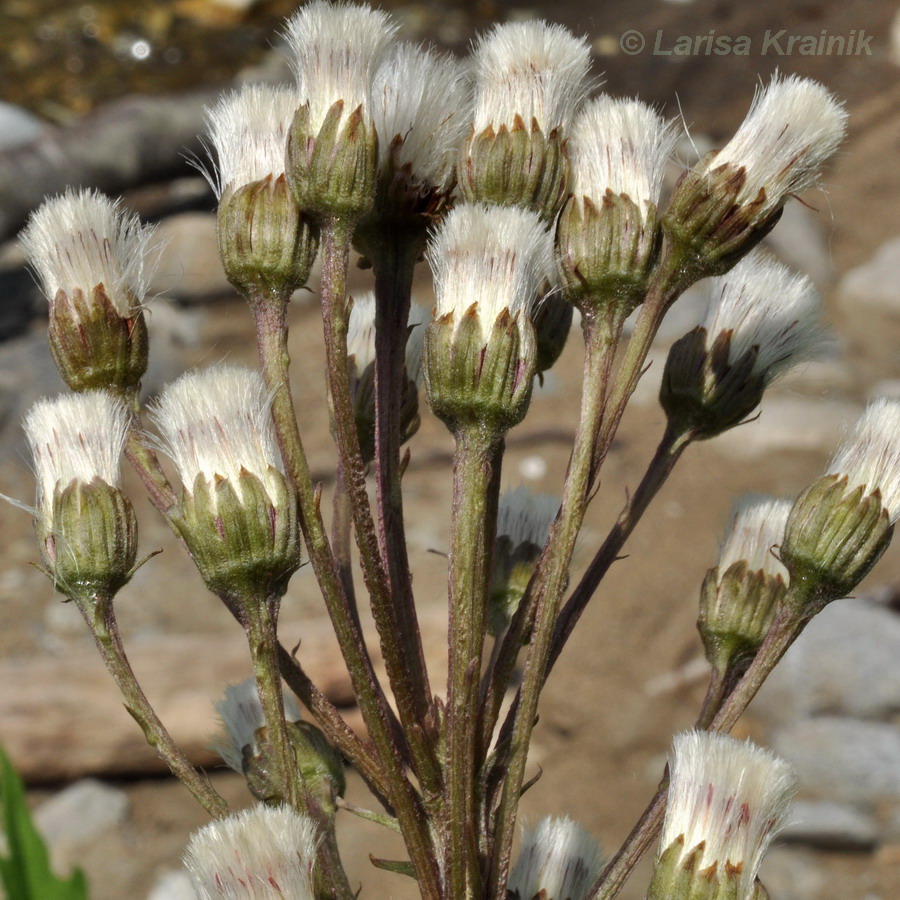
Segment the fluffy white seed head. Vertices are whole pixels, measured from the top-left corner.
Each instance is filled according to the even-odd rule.
[[[226,95],[207,111],[210,139],[216,152],[218,163],[209,179],[216,194],[220,198],[226,188],[236,189],[269,176],[277,178],[285,173],[285,152],[288,133],[295,112],[300,103],[296,89],[262,84],[248,84]]]
[[[827,334],[821,322],[821,300],[809,277],[792,274],[789,268],[754,250],[727,274],[711,281],[712,302],[704,324],[710,342],[714,341],[719,333],[729,331],[733,333],[729,356],[732,363],[753,347],[759,347],[753,373],[763,376],[768,385],[794,366],[817,355],[825,345]]]
[[[145,298],[155,261],[155,248],[152,241],[154,229],[141,223],[138,216],[125,210],[120,201],[113,201],[97,191],[69,189],[63,194],[45,201],[31,216],[20,238],[22,249],[37,274],[45,294],[51,303],[60,289],[70,296],[78,290],[89,298],[95,288],[102,284],[117,313],[124,318],[130,317]]]
[[[375,360],[375,320],[376,304],[374,291],[366,291],[354,297],[348,325],[347,342],[348,356],[354,356],[357,372],[360,373]],[[426,323],[431,319],[428,309],[412,301],[408,321],[411,330],[407,341],[405,358],[408,376],[418,384],[421,378],[422,345]]]
[[[483,334],[487,335],[501,313],[507,309],[512,316],[530,316],[545,282],[551,279],[553,270],[553,239],[536,213],[521,208],[466,204],[452,210],[432,237],[427,255],[434,275],[437,318],[452,314],[458,323],[469,308],[476,304]]]
[[[598,207],[608,189],[614,194],[626,194],[644,212],[646,205],[658,203],[667,161],[673,154],[678,135],[673,123],[665,119],[651,107],[637,100],[617,99],[602,95],[584,105],[575,117],[569,142],[572,178],[571,191],[579,201],[586,196]]]
[[[598,844],[585,829],[568,817],[555,818],[549,816],[542,819],[535,828],[524,833],[521,850],[508,881],[509,891],[517,891],[520,900],[530,900],[543,889],[548,900],[584,900],[589,889],[599,874],[601,858]]]
[[[850,488],[863,486],[867,493],[880,492],[882,503],[894,523],[900,516],[900,402],[886,399],[879,399],[870,404],[862,416],[850,431],[830,463],[826,473],[847,476]]]
[[[820,83],[795,76],[784,78],[776,74],[765,88],[758,90],[747,116],[733,138],[705,165],[708,171],[727,163],[746,170],[746,182],[739,195],[739,202],[748,203],[757,200],[761,191],[765,192],[764,211],[772,211],[781,205],[788,194],[802,191],[816,184],[821,167],[834,153],[845,135],[847,114],[842,104]]]
[[[772,551],[783,541],[788,516],[793,504],[791,500],[763,495],[748,495],[736,501],[732,513],[732,526],[720,550],[718,565],[721,573],[737,561],[746,561],[750,572],[762,571],[768,577],[781,576],[786,584],[788,580],[788,571]]]
[[[250,678],[238,684],[227,685],[224,698],[215,705],[225,731],[216,738],[211,748],[217,753],[228,766],[237,772],[243,773],[242,751],[245,746],[255,747],[255,733],[266,724],[255,678]],[[286,722],[298,722],[302,717],[293,696],[285,693],[283,699]]]
[[[384,165],[396,137],[403,138],[396,159],[399,166],[410,165],[412,177],[418,182],[431,188],[445,189],[452,176],[456,150],[470,122],[471,91],[462,66],[454,58],[405,42],[395,45],[376,73],[372,93],[372,114],[379,140],[380,165]]]
[[[213,822],[193,833],[185,852],[184,860],[201,900],[314,900],[312,869],[318,842],[316,826],[310,819],[285,805],[273,807],[260,804],[252,808]]]
[[[199,474],[212,486],[217,476],[236,483],[242,469],[256,476],[268,486],[272,470],[283,471],[270,413],[271,395],[259,373],[242,367],[219,365],[208,369],[188,372],[164,389],[150,413],[161,435],[161,447],[174,462],[185,489],[191,491]]]
[[[343,101],[345,116],[361,106],[364,116],[371,117],[369,102],[374,74],[388,51],[396,28],[387,13],[369,7],[325,0],[315,0],[305,4],[288,20],[285,32],[297,81],[300,104],[310,103],[310,128],[317,133],[329,109],[338,101]]]
[[[670,761],[670,783],[661,847],[664,851],[680,836],[684,837],[683,855],[705,842],[701,864],[704,869],[712,865],[741,867],[737,897],[741,900],[749,900],[761,861],[773,837],[783,824],[790,801],[796,789],[796,777],[791,765],[768,750],[724,735],[697,731],[688,731],[675,736]]]
[[[513,545],[529,543],[542,547],[546,542],[550,527],[559,511],[560,499],[554,495],[535,493],[523,484],[515,489],[507,491],[500,496],[497,525],[497,537],[507,536]]]
[[[584,95],[590,62],[590,48],[585,38],[576,37],[563,26],[539,21],[499,24],[479,39],[474,49],[475,95],[474,127],[476,134],[491,125],[496,132],[502,125],[512,129],[517,114],[529,129],[534,118],[544,135],[559,127],[568,127],[575,108]]]
[[[104,391],[90,391],[83,393],[62,395],[56,398],[41,400],[32,407],[24,420],[24,429],[32,452],[37,480],[37,506],[43,516],[51,517],[54,493],[57,488],[64,489],[74,481],[89,483],[97,478],[112,486],[119,486],[120,462],[130,424],[129,414],[122,401]]]

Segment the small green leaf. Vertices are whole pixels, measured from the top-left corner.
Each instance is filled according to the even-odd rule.
[[[0,815],[8,849],[8,856],[0,858],[0,880],[8,897],[23,900],[86,900],[88,896],[84,873],[77,869],[68,879],[60,879],[51,870],[47,847],[35,826],[27,806],[23,785],[4,751],[0,748]]]

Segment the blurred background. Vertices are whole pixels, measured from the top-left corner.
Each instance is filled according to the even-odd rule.
[[[496,22],[543,17],[587,36],[595,52],[594,72],[614,96],[639,96],[685,121],[682,163],[724,143],[743,118],[757,85],[778,70],[819,79],[848,104],[850,136],[823,176],[823,188],[790,203],[768,243],[772,252],[817,282],[837,338],[828,356],[806,366],[770,390],[757,420],[687,453],[589,608],[544,695],[530,766],[544,774],[523,802],[523,816],[532,823],[546,813],[573,815],[612,853],[654,791],[673,732],[690,726],[705,690],[705,666],[694,626],[700,581],[714,561],[734,498],[749,491],[793,496],[820,473],[846,426],[877,396],[900,397],[900,15],[897,0],[558,0],[550,2],[383,2],[401,23],[401,36],[464,54],[476,33]],[[76,184],[115,193],[157,226],[164,250],[152,287],[149,394],[193,364],[256,362],[250,316],[224,278],[215,245],[214,198],[190,160],[202,154],[203,106],[239,81],[290,79],[278,31],[297,4],[286,0],[162,0],[158,2],[5,0],[0,5],[0,492],[27,503],[34,491],[19,421],[34,399],[63,390],[45,345],[46,309],[15,244],[16,233],[42,196]],[[0,739],[23,774],[59,866],[83,865],[96,900],[130,897],[175,900],[192,896],[178,870],[185,837],[205,819],[184,789],[166,776],[120,704],[76,614],[29,563],[38,558],[26,512],[0,503]],[[762,872],[774,900],[888,900],[900,894],[900,549],[894,547],[853,599],[834,604],[812,624],[735,731],[770,745],[797,764],[803,786],[791,825]],[[228,684],[249,675],[241,634],[206,590],[129,473],[125,475],[139,513],[143,551],[164,549],[118,598],[119,615],[134,666],[163,719],[197,762],[216,765],[205,747],[217,727],[212,706]],[[439,684],[444,670],[445,558],[449,501],[451,442],[442,425],[425,412],[405,481],[411,552],[428,653]],[[655,394],[667,347],[702,318],[706,298],[701,285],[675,304],[611,455],[581,540],[580,564],[589,560],[652,454],[663,425]],[[510,440],[504,482],[559,493],[577,416],[581,358],[579,335],[574,331],[566,351]],[[298,415],[314,472],[329,492],[333,474],[314,279],[291,307],[291,342]],[[356,722],[351,693],[310,573],[299,572],[286,599],[281,633],[335,702]],[[372,826],[341,820],[348,867],[364,886],[362,897],[414,897],[410,883],[372,870],[366,856],[401,852]],[[845,38],[844,52],[803,54],[790,37]],[[213,769],[216,787],[237,805],[250,801],[240,778]],[[714,38],[746,39],[747,54],[715,53]],[[621,896],[643,897],[646,866]],[[430,283],[422,265],[416,288],[422,302],[430,302]],[[351,799],[366,804],[364,789],[351,777]],[[354,271],[353,288],[368,287],[368,272]]]

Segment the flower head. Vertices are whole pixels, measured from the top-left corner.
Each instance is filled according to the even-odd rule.
[[[474,131],[478,133],[491,126],[496,132],[503,126],[512,131],[518,118],[530,131],[533,120],[544,134],[568,125],[577,104],[584,95],[590,62],[590,49],[586,39],[576,37],[562,26],[533,21],[497,25],[478,40],[474,50],[475,90]]]
[[[162,447],[174,462],[186,491],[191,492],[199,476],[210,487],[220,478],[237,484],[243,471],[256,476],[264,485],[270,482],[273,472],[282,473],[282,464],[270,414],[271,395],[258,372],[235,366],[219,365],[208,369],[189,372],[165,388],[152,410],[151,415],[162,436]]]
[[[879,491],[882,506],[887,510],[892,524],[900,517],[900,402],[887,399],[880,399],[871,403],[849,433],[827,467],[827,473],[848,479],[848,490],[860,487],[869,495]]]
[[[40,279],[44,292],[52,303],[60,291],[70,297],[78,291],[88,298],[100,285],[120,317],[128,319],[145,299],[152,270],[151,260],[153,228],[142,224],[137,215],[124,210],[120,201],[113,201],[96,191],[68,189],[65,193],[46,201],[32,215],[20,238],[23,250]]]
[[[555,818],[547,816],[524,835],[519,856],[509,877],[508,888],[518,900],[532,900],[537,897],[553,900],[583,900],[599,874],[601,857],[598,844],[585,829],[568,817]]]
[[[395,45],[376,72],[372,89],[371,110],[379,140],[379,165],[383,171],[391,165],[398,170],[408,165],[410,179],[423,190],[432,189],[445,192],[452,178],[456,151],[469,124],[470,91],[461,64],[451,57],[404,42]]]
[[[243,749],[248,746],[254,749],[256,744],[256,733],[266,724],[255,679],[250,678],[238,684],[227,685],[224,698],[216,704],[216,709],[222,721],[224,732],[215,742],[212,748],[230,768],[239,773],[244,773],[243,756]],[[285,717],[287,722],[299,722],[302,717],[293,696],[284,692],[283,697]]]
[[[709,340],[713,341],[721,334],[731,334],[728,358],[733,363],[752,350],[757,354],[752,368],[768,385],[795,365],[814,357],[822,348],[827,336],[821,322],[821,300],[810,279],[805,276],[792,274],[788,268],[758,251],[753,251],[724,276],[713,279],[711,286],[712,302],[704,324]]]
[[[194,833],[186,849],[184,860],[202,900],[314,900],[312,871],[318,842],[316,825],[310,819],[287,806],[258,805],[209,824]]]
[[[366,119],[371,117],[370,104],[372,81],[375,72],[389,49],[396,27],[385,12],[364,6],[326,0],[313,0],[303,5],[288,21],[285,32],[297,80],[300,104],[309,104],[309,128],[314,135],[320,129],[330,108],[338,101],[342,101],[344,114],[349,115],[360,107]]]
[[[834,153],[845,135],[847,114],[842,104],[820,83],[796,76],[782,77],[776,74],[767,86],[758,90],[747,116],[733,138],[717,153],[701,163],[701,171],[711,172],[725,165],[744,170],[746,179],[738,195],[741,205],[762,201],[761,216],[778,209],[789,194],[807,189],[817,182],[821,167]]]
[[[782,540],[792,501],[782,498],[775,498],[764,495],[747,495],[736,502],[732,514],[732,526],[720,550],[718,566],[722,573],[735,563],[745,562],[749,572],[762,572],[765,576],[787,578],[787,570],[772,551]]]
[[[614,195],[626,195],[645,213],[648,204],[658,204],[666,164],[674,152],[677,133],[672,122],[666,120],[648,105],[636,100],[616,100],[604,94],[585,104],[576,115],[572,128],[569,145],[571,164],[571,191],[579,203],[585,196],[598,206],[609,189]]]
[[[96,479],[116,488],[119,484],[120,461],[129,429],[130,420],[128,412],[121,400],[104,391],[93,391],[80,394],[69,394],[36,402],[24,420],[24,429],[32,452],[37,478],[37,507],[41,514],[52,519],[54,495],[74,482],[89,484]]]
[[[766,749],[719,734],[689,730],[675,737],[670,762],[670,781],[666,814],[661,838],[662,862],[668,853],[676,867],[695,852],[700,855],[690,867],[704,878],[711,869],[713,876],[737,879],[737,900],[749,900],[753,895],[754,885],[761,861],[772,839],[783,823],[792,796],[796,788],[796,777],[790,765]]]
[[[528,317],[538,300],[544,282],[550,280],[552,271],[552,238],[536,214],[516,207],[494,207],[477,204],[465,204],[452,210],[433,236],[428,253],[435,279],[436,317],[452,316],[458,323],[469,309],[474,310],[485,334],[489,331],[502,313],[506,312],[512,317]]]
[[[522,485],[516,489],[507,491],[500,496],[497,527],[497,538],[507,536],[513,545],[528,543],[541,548],[546,543],[550,527],[557,515],[560,503],[559,498],[553,495],[535,493],[526,486]]]
[[[273,181],[285,173],[285,155],[288,132],[299,103],[298,93],[294,88],[272,86],[264,84],[249,84],[227,94],[207,110],[210,138],[219,162],[210,183],[219,198],[227,188],[236,189],[271,176]]]

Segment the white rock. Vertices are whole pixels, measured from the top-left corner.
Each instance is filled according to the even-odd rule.
[[[838,300],[848,312],[854,312],[860,305],[876,308],[886,312],[900,314],[900,280],[897,275],[900,270],[900,237],[895,237],[882,245],[870,260],[846,273],[838,284]]]
[[[44,123],[34,115],[22,108],[6,102],[0,101],[0,150],[7,150],[13,147],[33,141],[39,138],[45,129]]]
[[[827,237],[822,226],[822,215],[797,202],[786,203],[781,219],[766,239],[765,244],[791,268],[808,275],[820,290],[831,284],[834,274]]]
[[[845,717],[825,716],[796,722],[775,731],[770,742],[773,750],[793,763],[797,770],[802,794],[806,797],[850,804],[864,811],[890,811],[893,806],[900,805],[900,727],[887,723],[863,721]]]
[[[792,803],[788,823],[779,835],[779,840],[794,843],[801,843],[823,849],[848,850],[869,850],[876,846],[879,840],[879,829],[874,817],[862,813],[850,806],[829,801],[818,802],[798,800]]]
[[[853,403],[832,401],[821,398],[771,395],[763,398],[759,418],[732,429],[714,440],[711,445],[724,454],[739,459],[756,459],[777,451],[816,452],[830,452],[836,447],[846,427],[857,419],[863,408]]]
[[[767,853],[762,863],[760,874],[760,879],[769,892],[770,896],[779,900],[809,900],[831,896],[827,891],[826,876],[814,852],[801,848],[776,846]]]
[[[198,895],[194,889],[191,879],[187,872],[183,870],[173,870],[163,874],[158,880],[147,896],[147,900],[197,900]]]
[[[767,680],[754,703],[754,712],[772,722],[783,723],[820,714],[837,714],[869,719],[888,719],[900,711],[900,680],[897,676],[897,662],[900,658],[900,616],[890,610],[865,601],[848,599],[832,603],[810,623]]]
[[[93,842],[106,830],[116,826],[126,819],[129,811],[129,800],[124,792],[94,779],[83,779],[71,785],[52,797],[37,808],[34,815],[35,822],[50,846],[56,849],[83,846]]]

